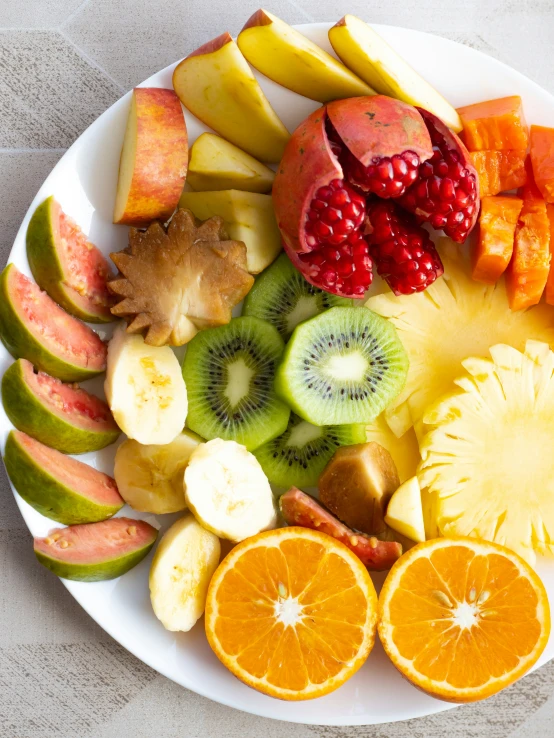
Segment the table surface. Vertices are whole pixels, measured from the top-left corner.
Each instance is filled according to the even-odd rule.
[[[554,707],[554,661],[489,701],[427,718],[382,726],[354,728],[326,728],[286,724],[244,714],[195,695],[160,676],[124,650],[91,620],[56,579],[39,566],[34,559],[30,536],[16,507],[2,466],[0,482],[0,732],[1,738],[165,738],[225,735],[229,738],[274,738],[285,735],[294,738],[390,738],[412,736],[419,738],[532,738],[553,735]],[[0,260],[3,267],[21,219],[41,183],[65,150],[92,121],[128,89],[226,29],[235,35],[257,6],[253,3],[217,0],[0,0]],[[397,25],[432,32],[479,49],[515,67],[554,93],[552,46],[554,42],[554,0],[427,0],[420,4],[403,0],[273,0],[267,7],[288,22],[335,21],[348,10],[371,22]]]

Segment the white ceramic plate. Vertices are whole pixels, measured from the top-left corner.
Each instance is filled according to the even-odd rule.
[[[137,567],[118,580],[91,584],[65,581],[65,585],[86,611],[117,641],[152,668],[183,686],[223,704],[262,716],[300,723],[338,725],[373,724],[407,719],[439,712],[453,706],[424,695],[401,678],[377,645],[364,667],[346,684],[333,694],[309,702],[287,703],[262,695],[242,684],[221,665],[210,649],[204,636],[202,620],[190,633],[176,635],[165,631],[152,612],[148,590],[150,556]],[[25,252],[25,235],[28,222],[36,206],[47,196],[54,194],[64,210],[78,222],[94,243],[107,253],[126,246],[127,228],[111,224],[118,166],[129,102],[129,93],[97,119],[60,160],[37,194],[19,230],[9,260],[30,275]],[[445,39],[415,31],[387,26],[377,26],[378,31],[455,106],[516,93],[522,96],[528,122],[546,125],[554,124],[554,97],[516,71],[477,51]],[[262,87],[285,124],[291,130],[318,105],[259,76]],[[54,525],[14,493],[26,523],[33,535],[45,535]],[[80,459],[112,474],[115,446],[97,453],[86,455]],[[327,36],[328,24],[310,24],[299,27],[302,32],[330,52]],[[145,81],[143,86],[172,88],[171,77],[174,66],[170,66]],[[539,571],[554,602],[554,563],[540,562]],[[126,508],[123,514],[142,518],[164,529],[177,517],[136,514]],[[206,128],[187,111],[186,115],[190,144]],[[0,407],[0,428],[2,449],[11,425]],[[0,343],[0,374],[4,372],[13,359]],[[554,656],[554,642],[552,638],[539,663],[543,664]],[[102,380],[95,379],[84,385],[101,393]]]

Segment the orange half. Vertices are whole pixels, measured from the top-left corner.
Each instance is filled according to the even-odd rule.
[[[211,647],[223,664],[236,676],[250,686],[270,696],[288,700],[304,700],[322,696],[338,688],[362,666],[374,645],[377,623],[377,595],[367,570],[348,548],[325,534],[298,527],[289,527],[259,534],[238,544],[222,562],[212,578],[207,597],[205,617],[206,634]]]
[[[470,702],[486,698],[513,683],[534,665],[547,643],[550,631],[550,615],[546,591],[538,576],[524,560],[504,547],[475,539],[462,537],[428,541],[413,548],[393,566],[382,589],[379,601],[380,618],[379,635],[386,652],[399,671],[416,686],[440,699],[456,702]]]

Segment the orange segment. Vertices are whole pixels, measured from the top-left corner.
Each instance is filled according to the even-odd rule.
[[[479,235],[477,243],[472,255],[472,276],[474,280],[489,284],[494,284],[508,267],[513,253],[515,230],[523,203],[522,199],[508,196],[496,196],[492,197],[483,197],[481,201],[481,210],[479,218]]]
[[[379,635],[386,652],[399,671],[415,685],[437,698],[457,702],[468,702],[483,699],[503,689],[527,672],[536,662],[547,643],[550,631],[550,615],[546,591],[540,579],[527,563],[516,554],[501,546],[476,539],[460,538],[429,540],[414,547],[393,565],[379,597]]]
[[[530,137],[530,153],[535,181],[544,199],[549,203],[554,203],[554,128],[550,128],[536,125],[532,125]]]
[[[506,273],[506,288],[509,305],[512,310],[520,310],[538,304],[545,288],[548,277],[550,265],[550,225],[544,200],[534,181],[529,159],[526,164],[528,176],[526,185],[522,188],[523,204],[515,234],[513,256]]]
[[[492,150],[527,149],[528,141],[528,129],[524,118],[521,98],[517,96],[511,96],[470,105],[457,109],[463,124],[463,138],[469,151]]]
[[[377,625],[377,595],[366,568],[347,547],[325,534],[299,527],[291,527],[262,533],[235,546],[216,570],[208,591],[205,615],[205,624],[208,641],[216,655],[233,674],[250,686],[271,696],[289,700],[300,700],[318,697],[337,689],[361,667],[373,647]]]

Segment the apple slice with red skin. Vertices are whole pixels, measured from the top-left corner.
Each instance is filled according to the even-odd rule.
[[[179,98],[173,90],[156,88],[136,88],[133,92],[121,156],[113,223],[145,227],[155,220],[168,221],[176,208],[184,185],[188,163],[188,143],[186,123]]]
[[[71,580],[93,582],[116,578],[127,572],[145,558],[156,541],[158,531],[152,526],[144,521],[123,517],[118,517],[100,522],[54,529],[46,537],[34,539],[34,551],[39,562],[59,577]]]
[[[0,338],[14,358],[25,358],[38,368],[59,379],[72,382],[90,378],[104,371],[106,367],[107,346],[92,329],[67,313],[33,282],[16,268],[14,264],[8,264],[0,276]]]
[[[19,359],[10,366],[2,377],[2,399],[5,412],[15,427],[41,442],[64,453],[73,454],[87,453],[104,448],[117,440],[120,431],[106,402],[73,384],[66,384],[42,372],[35,372],[31,363],[24,359]]]
[[[369,570],[380,571],[389,569],[402,554],[402,545],[395,541],[382,541],[373,536],[369,536],[355,532],[342,523],[313,498],[295,487],[291,487],[279,500],[280,509],[283,516],[288,525],[299,526],[309,528],[331,536],[345,545],[356,555]]]

